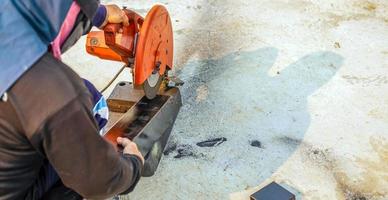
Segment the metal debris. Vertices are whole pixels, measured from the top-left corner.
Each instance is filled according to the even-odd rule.
[[[212,147],[217,146],[226,141],[228,140],[224,137],[219,137],[221,138],[217,138],[206,140],[207,141],[198,142],[196,145],[200,147]]]

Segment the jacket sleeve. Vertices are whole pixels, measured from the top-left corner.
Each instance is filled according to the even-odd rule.
[[[114,147],[98,134],[98,129],[90,109],[89,108],[91,103],[89,95],[83,95],[73,100],[60,110],[53,115],[47,122],[44,129],[43,138],[43,145],[44,151],[49,161],[57,172],[64,184],[77,192],[85,198],[106,198],[133,189],[141,175],[141,164],[139,159],[133,155],[123,155],[117,152]]]
[[[11,5],[15,7],[18,13],[22,16],[24,20],[28,21],[29,26],[37,33],[40,39],[43,43],[47,45],[54,40],[57,35],[66,16],[73,0],[11,0]],[[97,10],[100,4],[100,0],[75,0],[78,4],[83,12],[87,17],[91,22],[98,11]]]
[[[70,7],[73,0],[10,0],[11,4],[15,7],[18,13],[22,16],[24,20],[28,22],[28,27],[22,27],[25,28],[31,28],[35,31],[31,34],[36,34],[44,44],[48,44],[54,40],[58,33]]]
[[[76,0],[76,1],[79,5],[84,14],[91,20],[93,20],[94,17],[100,4],[100,1],[98,0]]]

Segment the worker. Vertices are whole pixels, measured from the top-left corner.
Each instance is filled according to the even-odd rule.
[[[118,194],[124,194],[133,190],[141,175],[144,160],[135,143],[125,138],[118,138],[117,143],[123,147],[123,152],[117,152],[116,148],[99,135],[100,122],[96,119],[94,110],[96,102],[87,86],[88,82],[82,80],[76,73],[60,60],[60,55],[75,43],[81,35],[88,33],[92,26],[102,28],[108,23],[121,23],[128,26],[128,19],[117,5],[100,5],[97,0],[4,0],[0,2],[0,161],[0,199],[105,199]]]

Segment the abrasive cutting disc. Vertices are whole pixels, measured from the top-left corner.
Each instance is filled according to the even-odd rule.
[[[137,85],[142,85],[147,98],[151,99],[155,97],[158,91],[163,79],[165,76],[165,71],[167,68],[171,69],[173,62],[173,37],[172,26],[169,14],[165,7],[161,5],[154,5],[146,16],[139,33],[136,46],[136,51],[134,67],[134,83]]]

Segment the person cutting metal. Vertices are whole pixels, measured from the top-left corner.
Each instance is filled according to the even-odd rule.
[[[103,199],[132,191],[140,178],[144,160],[135,143],[125,138],[118,137],[116,142],[124,148],[122,153],[117,152],[115,148],[98,134],[101,127],[100,114],[94,110],[100,99],[95,99],[89,82],[82,80],[76,73],[60,60],[60,55],[74,44],[80,36],[89,32],[92,26],[101,28],[110,23],[122,23],[125,27],[128,23],[128,18],[117,5],[100,5],[97,0],[6,0],[0,2],[0,159],[0,199],[80,199],[84,198]]]

